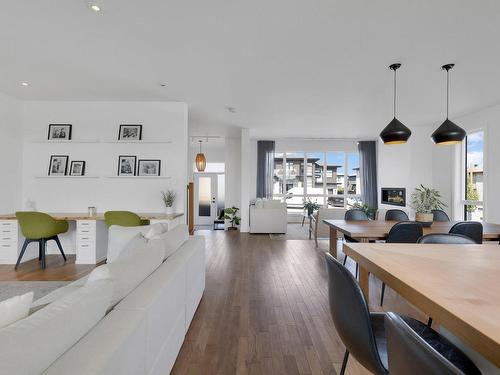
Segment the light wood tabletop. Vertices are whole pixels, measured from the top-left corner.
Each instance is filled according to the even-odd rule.
[[[94,216],[89,216],[88,213],[47,213],[57,220],[91,220],[104,221],[104,213],[98,213]],[[183,213],[175,213],[171,214],[159,213],[137,213],[142,219],[157,220],[172,220],[183,215]],[[0,220],[16,220],[15,214],[6,214],[4,215],[0,215]]]
[[[492,244],[482,245],[440,245],[368,243],[346,243],[343,251],[358,263],[360,268],[360,284],[367,298],[369,294],[369,272],[373,274],[389,286],[408,301],[440,323],[500,368],[500,246]]]
[[[339,237],[339,233],[344,234],[363,242],[367,242],[370,240],[382,240],[386,238],[391,228],[398,221],[384,221],[380,220],[358,221],[334,220],[324,220],[324,223],[330,227],[330,252],[335,258],[337,255],[337,243],[336,239]],[[500,240],[500,225],[491,223],[483,222],[483,240]],[[450,221],[448,222],[433,222],[432,226],[423,228],[424,234],[435,233],[448,233],[452,226],[459,221]]]

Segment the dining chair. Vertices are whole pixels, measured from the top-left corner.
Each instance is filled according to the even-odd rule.
[[[364,295],[357,281],[348,270],[330,254],[325,254],[328,276],[328,291],[330,311],[332,319],[338,334],[346,348],[340,374],[345,374],[347,363],[351,353],[359,363],[374,374],[388,374],[387,347],[385,334],[385,312],[370,312]],[[425,324],[411,318],[407,318],[415,329],[425,331]]]
[[[385,217],[385,221],[396,221],[400,222],[405,221],[409,221],[409,218],[406,212],[402,210],[398,209],[390,209],[386,211]]]
[[[349,221],[368,221],[369,219],[367,215],[363,210],[359,209],[350,209],[346,211],[344,216],[344,220]],[[355,243],[360,242],[350,236],[344,234],[344,238],[346,242]],[[355,271],[356,279],[358,274],[359,266],[356,261],[356,269]],[[345,266],[347,259],[347,255],[345,254],[343,262],[344,267]]]
[[[15,214],[25,240],[15,266],[15,269],[17,269],[29,244],[33,242],[37,242],[39,247],[39,254],[38,258],[41,263],[42,270],[46,268],[46,242],[54,239],[65,262],[67,260],[59,239],[58,235],[67,232],[69,228],[68,220],[56,220],[46,213],[31,211],[20,211]]]
[[[482,374],[479,370],[469,358],[458,348],[445,338],[431,328],[420,325],[414,325],[414,321],[407,319],[389,311],[385,316],[385,328],[387,343],[388,365],[389,373],[394,374],[417,375],[423,374],[434,375],[471,375]]]
[[[441,234],[436,233],[432,234],[428,234],[423,236],[419,238],[418,243],[423,244],[476,244],[476,242],[470,238],[466,236],[458,234],[453,234],[447,233]]]
[[[453,225],[449,232],[451,234],[460,234],[470,238],[478,244],[482,244],[483,238],[483,228],[482,224],[478,222],[468,221],[463,221],[465,222],[460,222]]]
[[[401,222],[394,224],[388,234],[386,241],[386,243],[416,243],[422,237],[423,233],[423,228],[421,224],[414,222],[406,221],[408,222]],[[380,306],[382,306],[384,298],[386,285],[382,281],[382,288],[381,293]]]
[[[447,222],[451,220],[444,210],[432,210],[431,212],[433,215],[433,221],[438,222]]]
[[[133,212],[127,211],[107,211],[104,215],[105,221],[107,226],[116,225],[128,227],[140,226],[149,224],[149,220],[144,220],[140,218],[140,216]]]

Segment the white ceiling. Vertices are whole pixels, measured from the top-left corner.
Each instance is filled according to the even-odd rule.
[[[390,121],[392,114],[392,74],[386,67],[395,61],[404,64],[399,71],[399,117],[408,127],[442,122],[444,114],[445,74],[439,69],[442,64],[452,62],[458,64],[452,72],[451,117],[476,110],[500,102],[500,0],[342,0],[95,0],[102,8],[102,13],[91,12],[85,0],[0,1],[0,91],[24,99],[57,100],[170,100],[187,102],[190,107],[190,132],[197,134],[213,134],[220,128],[233,126],[248,127],[256,137],[374,137]],[[227,112],[226,106],[236,107],[236,114]],[[20,81],[29,81],[29,87],[21,87]],[[159,82],[167,82],[167,88],[160,87]]]

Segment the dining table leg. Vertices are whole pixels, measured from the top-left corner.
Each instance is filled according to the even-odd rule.
[[[333,257],[337,259],[338,250],[337,249],[338,236],[336,228],[330,227],[330,241],[329,247],[330,253]]]
[[[369,273],[366,268],[362,267],[364,266],[359,265],[359,283],[364,295],[367,302],[369,301]]]

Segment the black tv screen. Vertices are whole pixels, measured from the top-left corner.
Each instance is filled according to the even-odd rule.
[[[381,203],[384,204],[399,206],[406,206],[406,188],[381,188]]]

